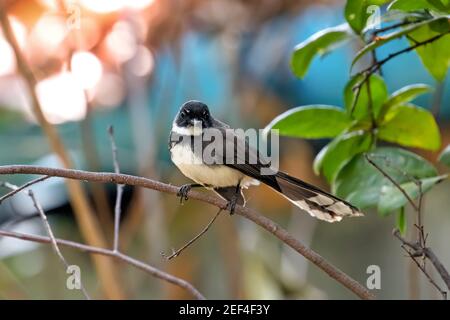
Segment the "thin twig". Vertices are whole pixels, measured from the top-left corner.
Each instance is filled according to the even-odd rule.
[[[122,200],[124,185],[122,184],[116,184],[116,201],[115,205],[114,228],[114,239],[113,250],[117,252],[119,251],[119,243],[120,229],[121,207]],[[108,130],[111,145],[112,153],[114,168],[115,173],[120,174],[120,167],[118,159],[118,155],[117,148],[114,137],[114,131],[111,125]]]
[[[140,269],[149,274],[155,277],[181,287],[193,295],[197,299],[204,300],[205,298],[199,291],[188,282],[156,268],[150,265],[122,253],[111,250],[87,245],[76,242],[55,238],[57,245],[62,245],[93,254],[112,257]],[[51,239],[48,237],[26,234],[4,230],[0,230],[0,236],[8,237],[40,243],[51,243]]]
[[[450,33],[450,31],[435,36],[429,39],[419,42],[415,43],[414,45],[390,54],[385,58],[381,60],[375,61],[368,67],[359,72],[359,74],[364,75],[363,79],[352,88],[353,92],[355,92],[355,97],[352,103],[351,110],[351,114],[352,114],[357,104],[358,98],[359,98],[362,86],[367,82],[371,75],[380,70],[383,65],[392,59],[402,54],[406,53],[415,49],[419,47],[433,42],[446,35]]]
[[[385,58],[372,65],[365,69],[360,72],[361,73],[369,72],[371,74],[375,73],[380,67],[392,59],[400,55],[408,52],[414,50],[419,47],[433,42],[450,33],[450,32],[444,32],[446,33],[439,34],[428,39],[420,42],[418,42],[413,45],[398,51],[390,54]]]
[[[398,28],[402,26],[414,23],[414,21],[410,21],[406,20],[407,21],[404,21],[394,24],[391,25],[383,28],[377,29],[373,32],[373,36],[374,34],[375,36],[390,30]]]
[[[193,244],[193,243],[209,230],[210,227],[215,221],[222,211],[221,207],[215,215],[203,229],[203,230],[185,244],[180,248],[172,253],[170,256],[166,256],[164,252],[161,253],[163,257],[164,257],[168,260],[170,260],[180,255],[182,251],[183,251]]]
[[[32,190],[30,188],[27,193],[32,201],[35,208],[38,212],[40,216],[49,237],[50,237],[53,249],[60,260],[65,267],[65,270],[67,270],[69,266],[67,261],[62,254],[55,239],[53,232],[49,223],[46,215],[42,207],[36,198]],[[17,186],[8,182],[3,182],[2,185],[12,190],[12,191],[5,195],[10,197],[14,195],[32,185],[50,178],[50,176],[45,176],[33,180],[21,186]],[[88,301],[90,297],[81,281],[80,280],[80,285],[82,293]]]
[[[402,244],[403,245],[410,248],[414,250],[412,254],[415,256],[424,256],[428,258],[431,262],[439,274],[449,290],[450,290],[450,275],[449,273],[434,253],[431,248],[425,247],[425,248],[420,245],[420,243],[413,243],[403,238],[398,230],[394,228],[393,235],[398,239],[399,239]]]
[[[354,293],[354,294],[363,299],[373,299],[376,297],[367,290],[364,286],[330,263],[321,256],[296,239],[283,228],[271,220],[249,208],[237,205],[235,213],[259,225],[303,256],[331,277]],[[147,178],[123,174],[100,172],[92,172],[79,170],[20,165],[12,165],[10,166],[0,166],[0,174],[39,174],[93,182],[124,184],[132,186],[138,186],[163,192],[173,194],[177,194],[179,187],[167,184]],[[190,190],[188,194],[189,198],[199,200],[225,210],[227,209],[227,202],[220,198],[203,193]]]
[[[11,183],[6,182],[2,182],[1,181],[0,186],[4,186],[9,188],[11,191],[1,197],[0,198],[0,204],[5,200],[13,196],[19,192],[35,184],[50,178],[50,176],[43,176],[28,182],[18,187],[10,184]]]
[[[50,238],[53,249],[65,267],[65,270],[68,270],[69,264],[62,254],[57,243],[54,235],[45,213],[42,207],[36,198],[32,190],[29,188],[28,193],[29,197],[31,198],[34,206],[38,212],[45,227],[48,235]],[[80,287],[83,294],[87,300],[90,300],[90,297],[85,288],[83,284],[80,279]]]
[[[365,159],[376,169],[393,184],[397,187],[397,188],[405,197],[415,210],[417,210],[417,206],[411,198],[401,186],[386,172],[371,159],[370,158],[368,154],[366,154],[368,153],[364,154]]]
[[[48,140],[50,146],[52,150],[58,157],[65,168],[69,168],[73,167],[73,162],[65,147],[56,127],[47,120],[37,95],[36,86],[38,82],[19,45],[8,17],[7,6],[5,1],[0,1],[0,24],[5,38],[11,46],[14,54],[18,71],[23,78],[29,94],[33,113]],[[79,181],[67,181],[67,189],[70,201],[73,206],[76,219],[83,237],[90,245],[103,247],[107,244],[99,226],[96,218],[88,200],[86,194]],[[107,298],[116,299],[123,299],[125,295],[120,284],[120,278],[114,266],[106,259],[97,256],[94,264],[99,277],[103,292]]]
[[[432,285],[440,292],[443,298],[443,300],[447,300],[447,292],[442,289],[434,280],[428,272],[425,267],[425,265],[421,265],[419,261],[417,261],[417,257],[411,252],[407,249],[405,245],[402,245],[403,250],[404,250],[417,266],[427,278]]]

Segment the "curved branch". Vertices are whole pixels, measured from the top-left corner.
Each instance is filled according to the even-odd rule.
[[[155,277],[178,286],[188,291],[196,298],[203,301],[206,298],[194,287],[189,282],[162,271],[150,265],[138,260],[119,252],[107,249],[100,248],[62,239],[54,238],[54,239],[58,245],[67,246],[79,250],[97,255],[108,256],[124,262],[144,271],[145,272]],[[32,235],[15,232],[0,230],[0,236],[3,236],[28,241],[51,244],[52,240],[50,237]]]
[[[246,207],[237,206],[235,213],[240,215],[262,227],[282,241],[321,269],[331,277],[340,283],[362,299],[374,299],[375,297],[362,285],[342,271],[330,263],[317,253],[307,247],[276,223],[258,213],[254,210]],[[34,174],[45,175],[94,182],[122,184],[142,187],[172,194],[176,194],[180,189],[175,186],[150,179],[131,175],[102,172],[93,172],[78,170],[42,167],[38,166],[16,165],[9,166],[0,166],[0,174]],[[188,192],[188,197],[211,204],[219,208],[226,210],[227,204],[226,200],[199,192],[191,191]]]

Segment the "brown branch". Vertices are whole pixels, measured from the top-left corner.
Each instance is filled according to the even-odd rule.
[[[115,205],[114,226],[114,238],[113,251],[119,251],[120,224],[121,212],[121,207],[124,185],[122,184],[116,184],[116,201]],[[120,168],[119,164],[117,147],[115,142],[114,135],[114,131],[112,125],[108,129],[108,134],[109,134],[113,160],[114,169],[115,173],[120,174]]]
[[[415,257],[414,253],[407,249],[405,245],[401,246],[411,259],[427,278],[432,285],[440,292],[443,298],[443,300],[447,300],[447,292],[443,290],[442,289],[434,280],[427,270],[426,271],[425,262],[423,265],[418,261],[416,255]]]
[[[271,220],[251,209],[246,207],[242,207],[237,205],[235,213],[257,224],[275,236],[321,269],[331,277],[362,299],[373,299],[376,297],[368,291],[365,287],[326,260],[321,256],[296,239],[284,229]],[[18,165],[13,165],[9,166],[0,166],[0,174],[39,174],[93,182],[124,184],[132,186],[137,186],[155,190],[166,193],[175,194],[179,191],[178,187],[143,177],[139,177],[130,175],[101,172],[93,172],[70,169],[52,168],[36,166]],[[188,194],[190,198],[202,201],[213,205],[224,210],[227,210],[227,201],[201,192],[196,192],[191,190]]]
[[[424,256],[430,260],[436,270],[439,274],[449,290],[450,290],[450,274],[434,253],[431,248],[427,247],[422,247],[420,243],[413,243],[403,238],[400,233],[396,228],[393,232],[394,236],[401,241],[402,245],[409,248],[413,250],[412,255],[415,256]]]
[[[65,168],[69,168],[73,167],[72,161],[64,146],[63,142],[56,129],[46,118],[39,101],[36,91],[37,80],[32,71],[19,46],[9,21],[6,8],[4,1],[0,1],[0,23],[5,37],[13,49],[18,70],[24,79],[31,99],[31,105],[33,113],[45,134],[52,150],[58,157]],[[106,247],[106,242],[82,186],[79,181],[67,181],[67,187],[70,200],[74,208],[74,213],[82,235],[86,242],[93,246]],[[119,283],[119,277],[114,265],[107,259],[98,256],[94,258],[94,262],[104,294],[109,298],[114,299],[123,299],[125,295]]]
[[[1,181],[0,186],[4,186],[10,189],[11,189],[11,191],[1,197],[0,198],[0,204],[5,200],[13,196],[19,192],[35,184],[50,178],[49,176],[44,176],[33,180],[26,183],[21,186],[13,186],[7,182],[2,182]]]
[[[40,216],[49,237],[50,237],[52,246],[55,253],[58,257],[67,270],[69,268],[69,264],[62,254],[56,241],[53,232],[49,223],[46,215],[42,207],[36,198],[32,190],[30,188],[28,191],[28,195],[32,201],[35,208],[38,212]],[[19,187],[10,183],[4,182],[3,185],[13,191],[5,195],[10,197],[25,189],[33,184],[35,184],[49,178],[49,176],[43,176],[43,177],[33,180]],[[80,282],[81,290],[86,299],[90,300],[90,297],[81,281]]]
[[[47,218],[47,217],[42,207],[38,202],[32,190],[30,189],[29,188],[28,193],[29,197],[31,198],[34,206],[38,212],[45,227],[48,235],[51,241],[51,242],[53,249],[67,270],[70,266],[67,261],[62,254],[60,250],[52,230]],[[90,297],[85,288],[82,282],[80,280],[80,284],[81,290],[86,299],[90,300]]]
[[[117,259],[144,271],[152,276],[176,285],[184,289],[193,295],[196,299],[204,300],[205,298],[196,288],[186,281],[156,268],[148,264],[133,258],[122,253],[107,249],[87,245],[71,241],[56,238],[56,244],[69,247],[79,250],[97,255],[100,255],[110,257]],[[0,236],[10,237],[13,238],[40,243],[51,243],[51,239],[47,237],[20,233],[3,230],[0,230]]]
[[[203,230],[185,244],[179,249],[173,252],[170,256],[165,256],[167,255],[163,252],[161,253],[163,257],[164,257],[168,260],[170,260],[180,255],[182,251],[186,249],[190,246],[204,234],[206,233],[222,211],[220,207],[218,211],[215,215],[203,229]]]

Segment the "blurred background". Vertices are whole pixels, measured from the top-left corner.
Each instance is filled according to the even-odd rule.
[[[112,172],[113,166],[107,128],[114,125],[122,172],[145,176],[178,185],[188,182],[170,161],[167,142],[172,120],[181,104],[190,98],[206,102],[216,117],[240,128],[264,128],[274,117],[287,109],[306,104],[326,104],[343,106],[342,91],[349,77],[351,56],[361,45],[352,43],[313,63],[305,80],[296,79],[289,70],[290,53],[295,45],[323,28],[342,23],[344,1],[280,0],[70,0],[2,0],[18,44],[37,79],[36,92],[47,120],[56,126],[77,169]],[[222,215],[205,236],[174,260],[166,261],[160,254],[181,246],[201,230],[216,211],[214,207],[192,200],[183,205],[173,196],[126,186],[121,231],[122,251],[192,282],[207,297],[213,299],[354,299],[351,293],[265,231],[238,216]],[[295,209],[285,200],[265,187],[247,191],[248,205],[284,226],[299,239],[360,282],[366,283],[368,265],[378,265],[381,269],[381,289],[374,292],[381,299],[439,298],[438,294],[410,263],[391,233],[396,217],[384,218],[369,210],[364,218],[350,219],[334,224],[318,221]],[[16,64],[14,53],[4,34],[0,33],[0,165],[31,164],[56,167],[61,165],[32,113],[30,94]],[[66,273],[50,246],[0,238],[0,299],[82,299],[80,292],[66,289]],[[437,88],[434,94],[421,97],[416,103],[434,110],[441,126],[444,146],[450,142],[450,83],[438,84],[429,76],[415,53],[408,53],[387,64],[384,74],[390,93],[411,83],[427,83]],[[82,241],[63,180],[54,178],[32,187],[46,211],[57,237]],[[450,213],[449,182],[444,182],[425,198],[425,226],[430,235],[428,241],[445,265],[450,266]],[[191,298],[187,293],[129,266],[115,262],[119,271],[117,281],[126,299]],[[314,156],[326,142],[281,138],[281,169],[324,188],[329,186],[311,170]],[[20,194],[0,204],[0,228],[45,235],[40,219],[11,223],[36,212],[26,194]],[[115,185],[83,184],[106,239],[111,244]],[[93,298],[105,298],[89,255],[65,248],[63,252],[69,263],[81,266],[83,283]],[[379,49],[380,56],[407,46],[407,42],[399,39]],[[34,176],[0,176],[1,181],[22,184]],[[434,163],[438,153],[421,153]]]

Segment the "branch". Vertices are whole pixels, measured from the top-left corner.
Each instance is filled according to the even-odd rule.
[[[401,236],[400,231],[396,229],[392,232],[394,236],[401,241],[402,245],[409,248],[413,250],[413,256],[420,256],[422,255],[428,258],[431,262],[436,270],[439,274],[449,290],[450,290],[450,274],[434,253],[431,248],[421,246],[420,243],[413,243],[408,241]]]
[[[28,195],[32,201],[35,208],[38,212],[49,236],[54,250],[56,254],[63,264],[67,270],[69,268],[69,264],[62,254],[55,239],[53,232],[46,216],[42,207],[36,198],[32,190],[30,188],[28,191]],[[33,184],[37,183],[49,178],[49,176],[45,176],[40,178],[33,180],[21,186],[20,187],[6,182],[2,183],[4,186],[12,190],[12,191],[5,195],[2,199],[12,196],[25,189]],[[81,281],[80,283],[82,292],[86,299],[90,300],[90,297],[84,287]]]
[[[50,178],[49,176],[44,176],[39,178],[38,178],[22,185],[18,187],[10,184],[11,183],[6,182],[2,182],[1,181],[0,186],[4,186],[10,189],[11,189],[11,191],[1,197],[0,198],[0,204],[5,200],[13,196],[19,192],[35,184]]]
[[[112,250],[95,247],[71,241],[56,238],[55,240],[57,244],[73,248],[82,251],[98,255],[112,257],[135,267],[155,277],[181,287],[192,294],[196,298],[203,301],[205,298],[196,288],[186,281],[158,269],[150,265],[126,255]],[[0,236],[3,236],[13,238],[40,243],[51,243],[51,238],[42,236],[32,235],[8,231],[4,230],[0,230]]]
[[[38,202],[32,190],[30,189],[29,188],[28,193],[29,197],[32,199],[34,207],[35,207],[38,212],[45,227],[48,235],[50,238],[53,249],[67,270],[69,268],[69,264],[68,263],[62,254],[57,243],[50,225],[42,207]],[[81,281],[80,282],[81,290],[86,299],[90,300],[90,297]]]
[[[364,154],[365,159],[376,169],[394,185],[405,197],[415,210],[419,210],[415,203],[402,187],[386,172],[371,159],[370,158],[368,154],[366,154],[368,153]]]
[[[170,260],[180,255],[180,253],[186,249],[191,245],[204,234],[206,233],[222,211],[221,207],[216,214],[210,221],[203,229],[203,230],[179,249],[175,251],[169,256],[166,257],[166,254],[163,252],[160,254],[168,260]]]
[[[394,53],[389,54],[385,59],[380,60],[376,63],[371,65],[367,68],[361,71],[360,73],[364,73],[369,72],[369,74],[372,74],[376,72],[383,65],[392,59],[400,55],[416,49],[417,48],[433,42],[450,33],[450,32],[444,32],[446,33],[439,34],[428,39],[420,42],[417,42],[413,45],[398,51]]]
[[[446,35],[450,33],[450,32],[446,32],[435,36],[431,38],[421,42],[417,42],[412,46],[405,48],[394,53],[390,54],[385,58],[381,60],[374,59],[373,63],[368,67],[359,72],[359,74],[364,75],[363,79],[357,84],[352,88],[355,93],[355,97],[353,101],[350,109],[352,114],[356,105],[361,92],[361,89],[365,82],[369,80],[370,76],[379,70],[386,63],[392,59],[402,54],[406,53],[415,49],[419,47],[433,42]]]
[[[13,31],[8,18],[5,1],[0,1],[0,22],[4,36],[13,49],[16,62],[19,73],[23,76],[31,99],[31,105],[33,113],[46,136],[51,148],[61,161],[64,167],[68,168],[73,167],[72,161],[64,146],[63,142],[54,125],[48,122],[41,107],[36,91],[37,80],[31,68],[23,55]],[[106,242],[102,233],[98,225],[98,221],[95,216],[80,182],[78,181],[68,181],[67,186],[69,197],[74,209],[75,216],[82,235],[86,242],[94,246],[102,247],[106,247]],[[119,283],[119,277],[114,265],[107,259],[100,257],[95,257],[94,264],[100,279],[103,291],[106,297],[113,299],[122,299],[125,295]]]
[[[279,239],[310,261],[338,282],[347,288],[359,297],[363,299],[372,299],[376,298],[366,288],[312,250],[296,239],[284,229],[274,222],[264,216],[249,208],[237,205],[235,213],[247,219],[252,221],[274,235]],[[150,179],[131,175],[100,172],[99,173],[79,170],[20,165],[12,165],[10,166],[0,166],[0,174],[38,174],[94,182],[123,184],[133,186],[137,186],[155,190],[166,193],[175,194],[179,191],[178,187]],[[190,198],[199,200],[213,205],[224,210],[228,207],[225,200],[202,193],[190,190],[188,194]]]
[[[122,184],[117,184],[116,199],[115,207],[114,224],[114,239],[113,250],[117,252],[119,249],[120,224],[121,212],[121,207],[124,185]],[[118,159],[117,148],[114,138],[114,131],[112,125],[108,129],[108,134],[109,134],[112,151],[113,160],[114,168],[115,173],[120,174],[120,168]]]

